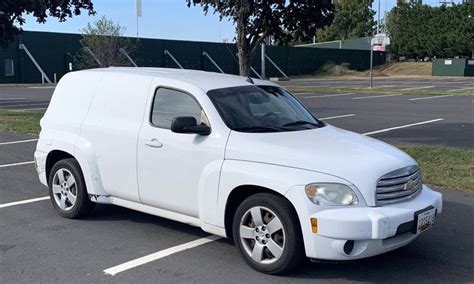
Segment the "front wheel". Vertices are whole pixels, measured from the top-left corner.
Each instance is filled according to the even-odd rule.
[[[293,269],[301,263],[304,257],[304,249],[299,222],[297,215],[291,204],[284,198],[272,194],[264,193],[260,193],[251,196],[242,202],[238,208],[234,216],[233,225],[233,234],[234,240],[242,256],[246,263],[256,270],[268,274],[282,274]]]

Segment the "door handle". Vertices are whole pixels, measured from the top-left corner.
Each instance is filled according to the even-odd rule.
[[[145,140],[145,145],[146,145],[153,148],[160,148],[164,145],[162,143],[157,140],[159,139],[154,138],[150,140]]]

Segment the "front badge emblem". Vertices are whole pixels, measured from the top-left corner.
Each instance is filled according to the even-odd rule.
[[[408,190],[406,191],[412,190],[415,186],[416,185],[415,181],[411,180],[410,180],[405,184],[404,189],[404,190]]]

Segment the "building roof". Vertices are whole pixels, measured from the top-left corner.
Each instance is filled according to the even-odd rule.
[[[112,67],[108,68],[90,69],[85,71],[122,73],[149,76],[160,78],[164,78],[186,82],[197,86],[206,92],[213,89],[249,85],[253,84],[249,82],[247,77],[240,76],[220,73],[186,69],[160,68],[144,67]],[[272,82],[253,78],[254,84],[261,85],[265,85],[280,86]]]

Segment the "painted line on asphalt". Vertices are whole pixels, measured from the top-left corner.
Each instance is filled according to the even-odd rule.
[[[0,107],[7,108],[14,107],[37,106],[41,105],[43,106],[47,106],[50,104],[48,103],[28,103],[26,104],[15,104],[7,105],[3,105]]]
[[[42,197],[25,200],[13,202],[2,204],[0,204],[0,209],[18,205],[26,204],[41,201],[48,200],[51,198],[48,196],[44,196],[46,197]]]
[[[0,168],[4,168],[18,166],[30,164],[34,164],[36,162],[34,161],[29,161],[27,162],[23,162],[10,164],[0,165]]]
[[[424,86],[420,87],[413,87],[407,88],[401,89],[405,91],[411,90],[426,89],[434,88],[436,86]]]
[[[31,87],[27,87],[30,89],[53,89],[57,86],[29,86]]]
[[[23,112],[32,111],[36,111],[47,110],[47,108],[27,108],[23,109],[13,109],[13,111]]]
[[[340,118],[349,117],[355,116],[355,114],[348,114],[344,115],[335,116],[320,118],[320,120],[328,120]]]
[[[357,97],[353,98],[353,100],[366,99],[380,98],[389,97],[400,96],[404,94],[391,94],[389,95],[385,95],[371,96]]]
[[[447,92],[462,91],[470,90],[474,90],[474,87],[470,87],[466,88],[456,89],[447,90]]]
[[[442,95],[440,96],[435,96],[423,97],[408,99],[411,101],[421,100],[434,99],[438,98],[451,97],[455,95]]]
[[[19,97],[21,98],[0,98],[0,102],[7,101],[23,100],[26,100],[26,98],[25,98]]]
[[[320,98],[333,97],[346,96],[350,95],[354,95],[354,93],[343,93],[341,94],[336,94],[326,95],[322,95],[306,96],[302,98]]]
[[[380,88],[389,88],[398,87],[398,85],[381,85],[379,86],[374,86],[373,89]]]
[[[361,134],[366,136],[380,133],[405,128],[432,123],[444,120],[443,118],[437,118],[439,119],[434,119],[432,120],[415,123],[411,124],[393,127],[379,130],[365,133]]]
[[[152,254],[126,262],[122,264],[103,270],[105,274],[111,275],[113,276],[121,272],[143,265],[148,263],[171,255],[176,253],[190,249],[221,239],[221,236],[212,235],[207,237],[198,239],[193,241],[162,250]]]
[[[0,146],[5,145],[18,144],[22,143],[35,142],[39,140],[37,139],[29,139],[25,140],[14,141],[6,142],[2,142],[1,141]]]

